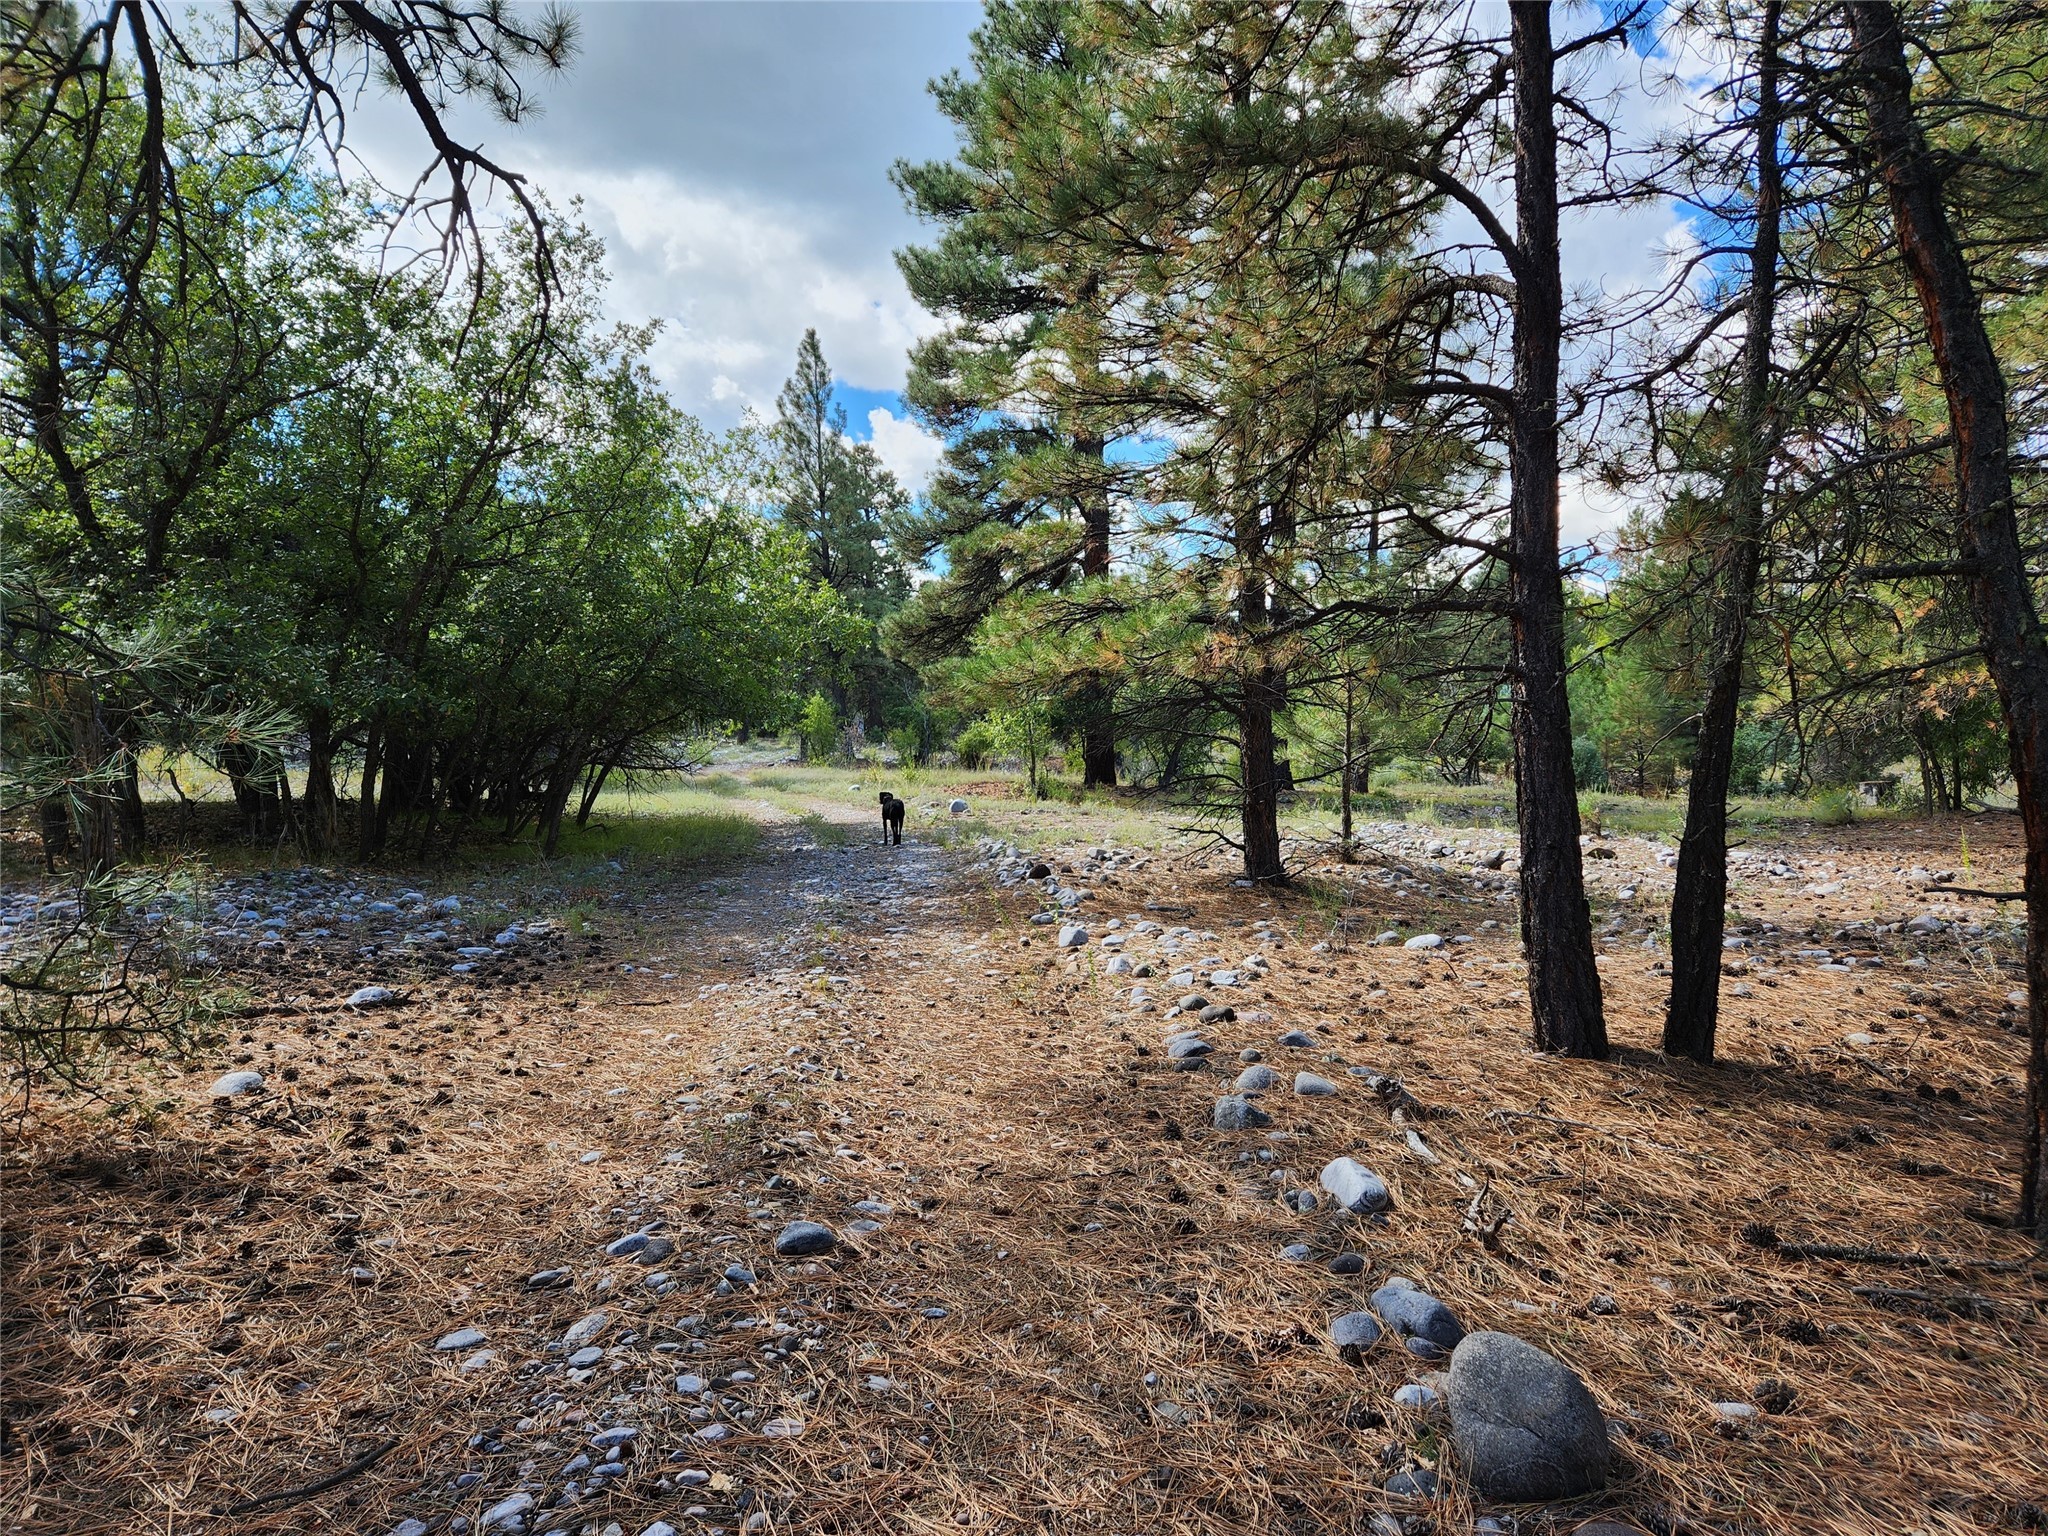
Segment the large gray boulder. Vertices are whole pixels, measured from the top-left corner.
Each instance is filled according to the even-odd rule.
[[[1578,1496],[1606,1484],[1610,1447],[1605,1420],[1584,1383],[1570,1368],[1537,1347],[1509,1334],[1481,1332],[1467,1335],[1453,1352],[1447,1378],[1453,1442],[1464,1477],[1483,1496],[1500,1501],[1538,1502]]]

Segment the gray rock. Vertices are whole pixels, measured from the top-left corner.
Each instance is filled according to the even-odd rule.
[[[1166,1046],[1168,1058],[1174,1060],[1190,1059],[1208,1055],[1213,1051],[1213,1046],[1198,1035],[1185,1034],[1173,1037]]]
[[[1424,1411],[1437,1405],[1440,1400],[1439,1394],[1430,1387],[1415,1383],[1409,1383],[1396,1390],[1390,1400],[1397,1407],[1414,1411]]]
[[[831,1251],[837,1246],[837,1238],[830,1228],[819,1223],[799,1220],[785,1226],[775,1240],[774,1251],[780,1258],[817,1256]]]
[[[426,1536],[430,1529],[427,1524],[414,1518],[409,1517],[402,1520],[390,1530],[387,1536]]]
[[[674,1241],[666,1237],[658,1236],[650,1238],[634,1257],[634,1262],[641,1265],[651,1267],[670,1257],[677,1250]]]
[[[1347,1251],[1338,1254],[1330,1260],[1327,1267],[1332,1275],[1347,1276],[1361,1274],[1366,1266],[1363,1256],[1355,1252]]]
[[[1278,1043],[1292,1048],[1309,1048],[1315,1045],[1314,1038],[1301,1030],[1289,1030],[1278,1037]]]
[[[638,1427],[628,1426],[616,1426],[600,1431],[591,1437],[589,1443],[593,1447],[599,1449],[608,1449],[626,1444],[636,1439],[640,1433]]]
[[[1089,935],[1086,929],[1078,925],[1068,924],[1060,928],[1056,940],[1057,947],[1064,948],[1083,947],[1089,942]]]
[[[1297,1096],[1334,1096],[1338,1091],[1336,1085],[1325,1078],[1311,1072],[1301,1071],[1294,1076],[1293,1091]]]
[[[1318,1181],[1321,1187],[1330,1193],[1340,1207],[1356,1215],[1373,1215],[1388,1209],[1392,1204],[1391,1194],[1383,1180],[1352,1158],[1342,1157],[1333,1160],[1322,1168]],[[1297,1093],[1301,1076],[1313,1076],[1302,1073],[1297,1079]]]
[[[1184,1012],[1198,1012],[1209,1005],[1208,999],[1199,993],[1189,993],[1180,998],[1175,1005],[1179,1009]]]
[[[1283,1081],[1275,1070],[1262,1064],[1255,1064],[1248,1067],[1238,1075],[1233,1086],[1238,1095],[1274,1089]]]
[[[956,816],[967,814],[969,807],[968,802],[962,798],[954,798],[949,803],[949,813]]]
[[[1226,1131],[1253,1129],[1267,1126],[1272,1123],[1271,1117],[1242,1096],[1232,1095],[1219,1098],[1214,1106],[1212,1124],[1214,1129]]]
[[[576,1369],[586,1369],[599,1363],[605,1356],[602,1348],[593,1345],[583,1347],[569,1356],[567,1362],[570,1367]]]
[[[1280,1255],[1282,1259],[1291,1262],[1307,1262],[1312,1256],[1312,1251],[1308,1245],[1300,1243],[1293,1243],[1283,1247]]]
[[[440,1351],[450,1351],[472,1349],[486,1341],[486,1335],[473,1327],[466,1327],[444,1335],[436,1341],[435,1350]]]
[[[1464,1326],[1443,1302],[1401,1277],[1394,1277],[1372,1294],[1370,1305],[1386,1324],[1405,1339],[1418,1339],[1439,1349],[1454,1349],[1465,1337]]]
[[[208,1091],[211,1098],[233,1097],[248,1093],[261,1091],[265,1085],[265,1078],[260,1071],[245,1070],[227,1073],[216,1080]]]
[[[1369,1312],[1355,1311],[1340,1315],[1330,1322],[1329,1331],[1333,1343],[1346,1358],[1356,1363],[1356,1357],[1377,1342],[1382,1335],[1381,1325]]]
[[[1483,1496],[1504,1501],[1537,1502],[1578,1496],[1605,1485],[1610,1447],[1605,1420],[1584,1383],[1571,1369],[1537,1347],[1508,1334],[1481,1332],[1466,1336],[1453,1352],[1448,1379],[1453,1441],[1463,1475]]]
[[[376,1006],[388,1003],[395,999],[396,994],[391,988],[372,985],[359,988],[345,1000],[345,1006],[357,1008]]]
[[[1212,1005],[1200,1009],[1197,1016],[1201,1023],[1210,1024],[1232,1022],[1237,1016],[1235,1008],[1228,1005]]]
[[[573,1349],[590,1343],[609,1323],[609,1313],[600,1309],[582,1318],[563,1335],[562,1343],[567,1347]]]
[[[650,1240],[650,1235],[645,1232],[634,1232],[623,1235],[607,1245],[604,1251],[608,1257],[617,1258],[629,1257],[646,1247]]]
[[[1441,935],[1432,933],[1416,935],[1405,942],[1404,948],[1415,950],[1429,950],[1443,947],[1445,941]]]
[[[512,1527],[522,1520],[525,1515],[535,1507],[535,1500],[530,1494],[516,1493],[485,1510],[480,1523],[481,1529],[486,1532]]]
[[[1417,1468],[1398,1473],[1385,1484],[1385,1490],[1388,1494],[1400,1497],[1431,1499],[1436,1497],[1438,1490],[1438,1478],[1435,1472],[1427,1468]]]

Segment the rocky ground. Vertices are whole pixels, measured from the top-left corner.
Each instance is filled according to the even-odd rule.
[[[107,1089],[146,1113],[42,1097],[9,1138],[1,1529],[17,1531],[343,1530],[382,1533],[1093,1532],[1958,1532],[2038,1527],[2048,1500],[2048,1265],[1999,1219],[2015,1182],[2020,1054],[2015,934],[1973,890],[2017,885],[2015,841],[1999,822],[1860,826],[1736,850],[1722,1069],[1672,1065],[1654,1054],[1672,850],[1648,838],[1588,839],[1616,1059],[1572,1064],[1530,1053],[1514,936],[1513,845],[1498,832],[1378,825],[1358,865],[1319,865],[1291,892],[1245,890],[1205,857],[1111,842],[1088,818],[974,807],[993,836],[941,845],[946,807],[918,802],[903,847],[874,847],[859,794],[774,829],[758,858],[708,875],[619,865],[560,888],[302,871],[236,878],[136,916],[178,931],[249,994],[234,1032],[200,1062],[147,1062]],[[0,942],[26,942],[62,909],[14,887]]]

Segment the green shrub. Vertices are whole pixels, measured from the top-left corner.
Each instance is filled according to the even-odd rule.
[[[1599,791],[1608,789],[1608,772],[1604,755],[1598,741],[1591,737],[1581,736],[1574,739],[1572,748],[1574,781],[1577,789]]]
[[[814,692],[805,705],[798,728],[802,754],[807,761],[822,762],[830,761],[837,753],[839,740],[838,724],[832,706],[821,692]]]
[[[1815,819],[1821,826],[1836,827],[1851,824],[1855,819],[1855,794],[1851,789],[1845,787],[1825,791],[1815,797],[1813,802]]]
[[[907,771],[922,764],[926,758],[923,748],[924,734],[916,724],[906,724],[891,729],[887,736],[888,743],[896,753],[899,766]]]
[[[977,770],[986,768],[998,749],[999,741],[995,727],[987,718],[971,721],[954,740],[953,749],[960,765],[965,768]]]

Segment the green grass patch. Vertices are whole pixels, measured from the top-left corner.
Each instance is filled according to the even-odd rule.
[[[587,828],[564,827],[556,858],[569,863],[590,859],[625,858],[668,864],[708,864],[745,858],[757,848],[763,832],[759,823],[744,814],[722,810],[692,810],[594,818]],[[489,848],[478,849],[488,857]]]

